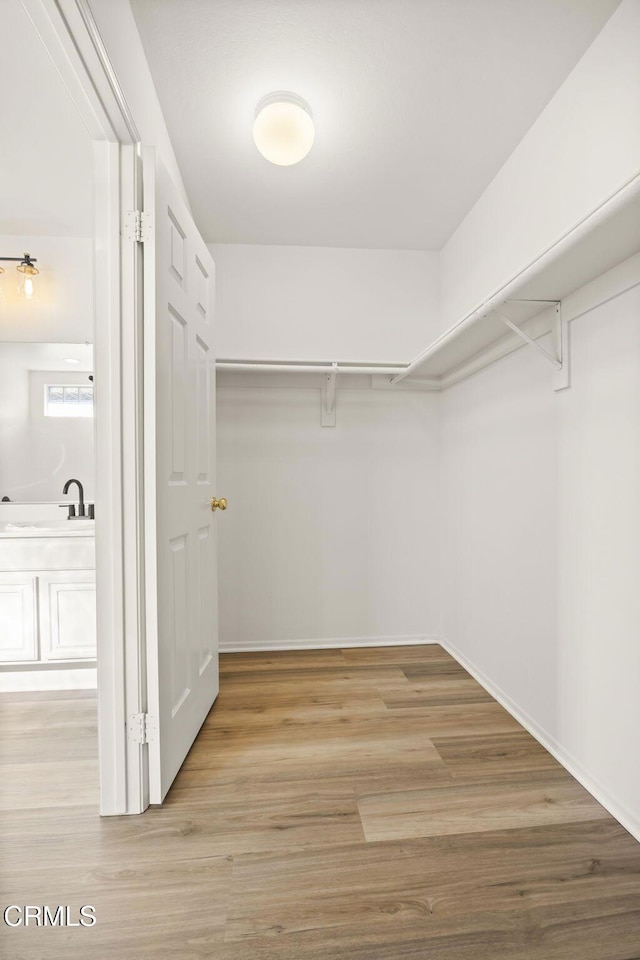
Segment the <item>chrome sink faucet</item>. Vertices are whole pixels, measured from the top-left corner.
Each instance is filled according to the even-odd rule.
[[[94,519],[94,504],[88,504],[88,514],[85,513],[84,491],[82,483],[78,480],[73,478],[64,483],[63,494],[67,494],[71,485],[73,484],[77,485],[79,495],[78,510],[77,517],[83,517],[87,516],[91,519]],[[76,514],[75,504],[71,503],[68,506],[68,519],[74,518]],[[61,504],[60,507],[65,507],[67,504]]]

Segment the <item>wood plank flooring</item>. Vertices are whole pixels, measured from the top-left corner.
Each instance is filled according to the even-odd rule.
[[[8,928],[0,922],[0,957],[7,960],[381,960],[640,960],[640,845],[439,646],[226,655],[221,658],[221,692],[164,805],[138,817],[100,819],[97,815],[96,708],[91,696],[9,696],[2,699],[0,735],[0,904],[95,905],[99,922],[93,928]]]

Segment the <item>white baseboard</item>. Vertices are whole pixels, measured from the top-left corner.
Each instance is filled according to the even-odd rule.
[[[640,819],[610,794],[608,790],[587,772],[573,756],[553,737],[546,731],[525,711],[520,707],[498,686],[492,681],[473,663],[452,644],[443,637],[439,637],[436,641],[462,665],[492,697],[496,700],[596,799],[636,840],[640,841]]]
[[[402,635],[400,636],[385,636],[337,638],[327,638],[300,640],[293,639],[280,641],[273,643],[226,643],[220,645],[220,653],[259,652],[265,652],[324,649],[389,646],[435,644],[440,642],[441,638],[436,635]]]
[[[0,670],[0,693],[16,692],[95,689],[97,685],[97,671],[95,667],[87,668],[13,670]]]

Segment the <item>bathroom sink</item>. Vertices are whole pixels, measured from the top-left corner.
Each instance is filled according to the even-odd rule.
[[[94,520],[87,518],[76,518],[68,519],[58,519],[35,521],[16,521],[0,524],[0,533],[16,536],[21,534],[33,536],[39,534],[63,534],[67,535],[81,532],[94,530]]]
[[[65,529],[88,529],[94,527],[94,520],[87,518],[76,518],[68,519],[56,519],[48,521],[40,521],[30,524],[39,529],[48,529],[52,530]]]

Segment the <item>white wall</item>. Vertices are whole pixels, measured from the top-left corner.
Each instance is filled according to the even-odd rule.
[[[442,324],[444,329],[479,305],[640,171],[640,0],[624,0],[607,24],[442,250]]]
[[[226,358],[298,359],[409,362],[439,329],[439,254],[423,251],[395,251],[302,247],[210,244],[216,267],[216,355]]]
[[[446,505],[444,538],[444,637],[530,725],[636,835],[640,835],[640,762],[637,745],[640,716],[638,681],[640,677],[640,385],[640,287],[634,287],[576,320],[572,326],[572,389],[553,394],[546,365],[534,351],[521,350],[442,395],[443,483]]]
[[[320,427],[320,378],[265,375],[224,375],[218,390],[218,490],[231,504],[218,523],[221,645],[226,649],[379,637],[420,636],[438,631],[440,578],[437,560],[439,439],[436,397],[419,392],[370,390],[370,378],[338,378],[336,428]],[[400,362],[410,360],[439,325],[438,255],[426,252],[236,245],[209,245],[216,264],[216,354],[226,358],[301,359]]]
[[[69,370],[29,370],[28,356],[17,362],[13,351],[5,358],[0,346],[0,491],[0,497],[9,496],[12,501],[64,501],[62,489],[66,480],[75,477],[83,483],[86,501],[94,499],[94,423],[92,418],[53,418],[44,416],[44,388],[46,383],[54,383],[87,385],[87,374]],[[70,499],[77,498],[77,490],[73,488]],[[4,518],[4,503],[0,508],[0,513]]]
[[[218,389],[218,491],[229,500],[229,509],[218,517],[221,649],[265,647],[300,642],[311,647],[322,641],[423,635],[439,632],[440,582],[438,539],[439,515],[439,432],[436,395],[425,393],[338,389],[336,428],[320,427],[320,389],[228,388]]]
[[[36,259],[40,274],[35,278],[36,295],[31,301],[17,296],[17,264],[4,263],[5,273],[0,276],[0,341],[33,342],[69,342],[76,343],[93,342],[93,238],[75,238],[42,236],[0,235],[0,250],[8,256],[21,256],[26,252]]]

